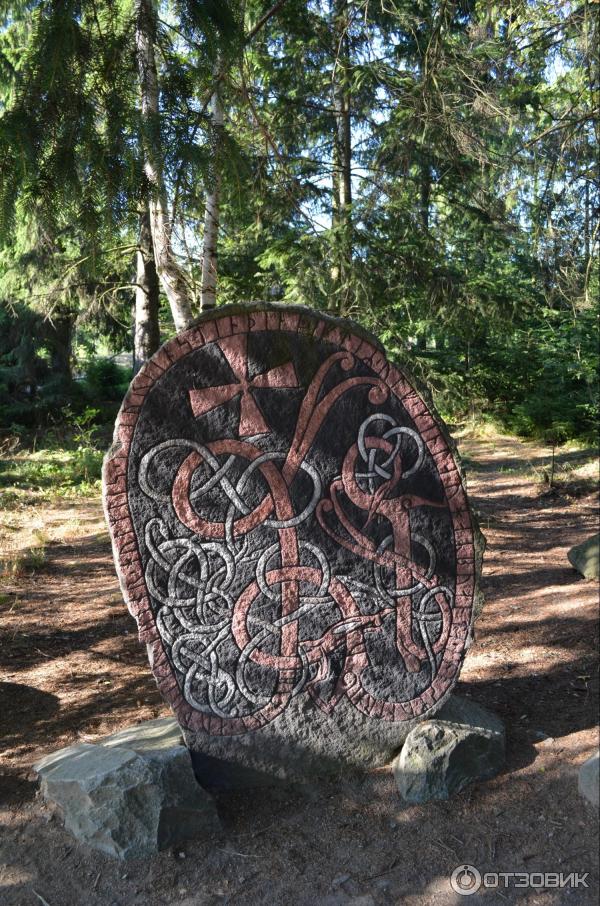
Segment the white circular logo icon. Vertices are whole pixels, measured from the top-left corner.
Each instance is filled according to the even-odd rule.
[[[451,876],[450,883],[453,890],[457,893],[464,896],[468,896],[477,892],[481,886],[482,878],[478,869],[471,865],[459,865],[453,872]]]

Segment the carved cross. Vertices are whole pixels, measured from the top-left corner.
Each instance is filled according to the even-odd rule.
[[[238,334],[217,342],[235,377],[235,381],[229,384],[190,390],[189,394],[192,411],[195,417],[199,417],[232,400],[241,394],[239,437],[245,437],[268,433],[270,431],[252,395],[253,389],[293,389],[299,386],[293,363],[289,362],[257,375],[251,381],[248,377],[247,334]]]

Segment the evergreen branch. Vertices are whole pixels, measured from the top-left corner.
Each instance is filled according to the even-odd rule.
[[[213,96],[225,78],[228,70],[227,64],[223,63],[216,74],[209,91],[196,115],[196,120],[188,140],[190,144],[194,144],[200,125],[206,116]],[[243,48],[247,47],[262,29],[279,10],[283,7],[287,0],[277,0],[258,21],[254,27],[248,32],[242,43]],[[180,194],[180,184],[183,177],[183,163],[177,170],[174,186],[173,220],[176,218],[176,207]]]
[[[266,125],[259,116],[255,105],[246,89],[246,84],[243,69],[242,70],[242,82],[240,88],[243,95],[248,104],[256,122],[266,142],[285,171],[287,170],[284,158],[281,154],[273,137]],[[284,188],[294,208],[308,224],[313,232],[318,236],[318,232],[311,218],[304,212],[292,193],[284,183]],[[291,181],[293,181],[293,177],[288,173]]]

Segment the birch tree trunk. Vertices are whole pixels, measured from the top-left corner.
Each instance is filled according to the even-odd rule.
[[[334,261],[332,276],[334,285],[333,308],[340,314],[346,313],[352,303],[352,268],[353,246],[351,165],[352,165],[350,68],[350,49],[348,29],[348,0],[335,0],[332,10],[335,60],[332,81],[332,92],[335,124],[333,147],[333,212],[332,221],[334,240]]]
[[[420,209],[421,221],[424,233],[429,234],[430,218],[431,192],[431,183],[432,177],[430,165],[426,162],[422,162],[420,167],[421,171],[420,178]]]
[[[221,154],[224,118],[220,92],[220,85],[217,80],[217,85],[211,99],[211,157],[205,208],[202,266],[201,307],[202,311],[214,308],[216,304],[217,268],[217,253],[220,209],[221,167]],[[218,65],[217,72],[221,69]]]
[[[173,253],[171,238],[171,225],[169,217],[161,148],[158,80],[155,52],[155,45],[157,12],[154,0],[137,0],[136,46],[141,98],[142,130],[142,143],[144,158],[144,171],[149,187],[149,216],[157,273],[168,300],[177,332],[190,326],[193,320],[191,294],[188,282]]]
[[[148,206],[144,205],[140,212],[139,246],[136,256],[136,267],[137,273],[135,299],[134,338],[134,372],[135,374],[160,346],[160,337],[158,317],[159,307],[159,282],[155,263]]]

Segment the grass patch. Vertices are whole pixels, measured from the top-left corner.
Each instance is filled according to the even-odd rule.
[[[536,468],[535,477],[544,490],[553,491],[569,497],[581,497],[596,491],[599,485],[600,469],[598,457],[594,456],[584,461],[566,461],[555,463],[553,469],[551,464],[542,470]]]
[[[54,499],[59,498],[96,496],[101,491],[101,472],[103,452],[91,446],[72,450],[62,449],[42,449],[32,453],[22,452],[0,457],[0,508],[5,508],[16,503],[50,502]]]
[[[32,536],[35,543],[22,549],[5,549],[0,557],[0,576],[14,578],[20,577],[26,574],[34,573],[43,567],[46,561],[46,545],[49,539],[43,531],[33,530]]]
[[[70,447],[56,445],[34,451],[19,450],[18,444],[4,444],[0,456],[0,576],[16,578],[39,571],[44,567],[47,557],[47,545],[57,540],[48,533],[46,507],[56,502],[97,497],[101,490],[101,471],[103,452],[87,437],[83,443],[80,437],[78,442],[71,443]]]
[[[23,575],[34,573],[43,567],[46,561],[46,552],[45,547],[33,547],[25,551],[21,551],[6,555],[0,562],[0,576],[12,578],[22,577]]]

